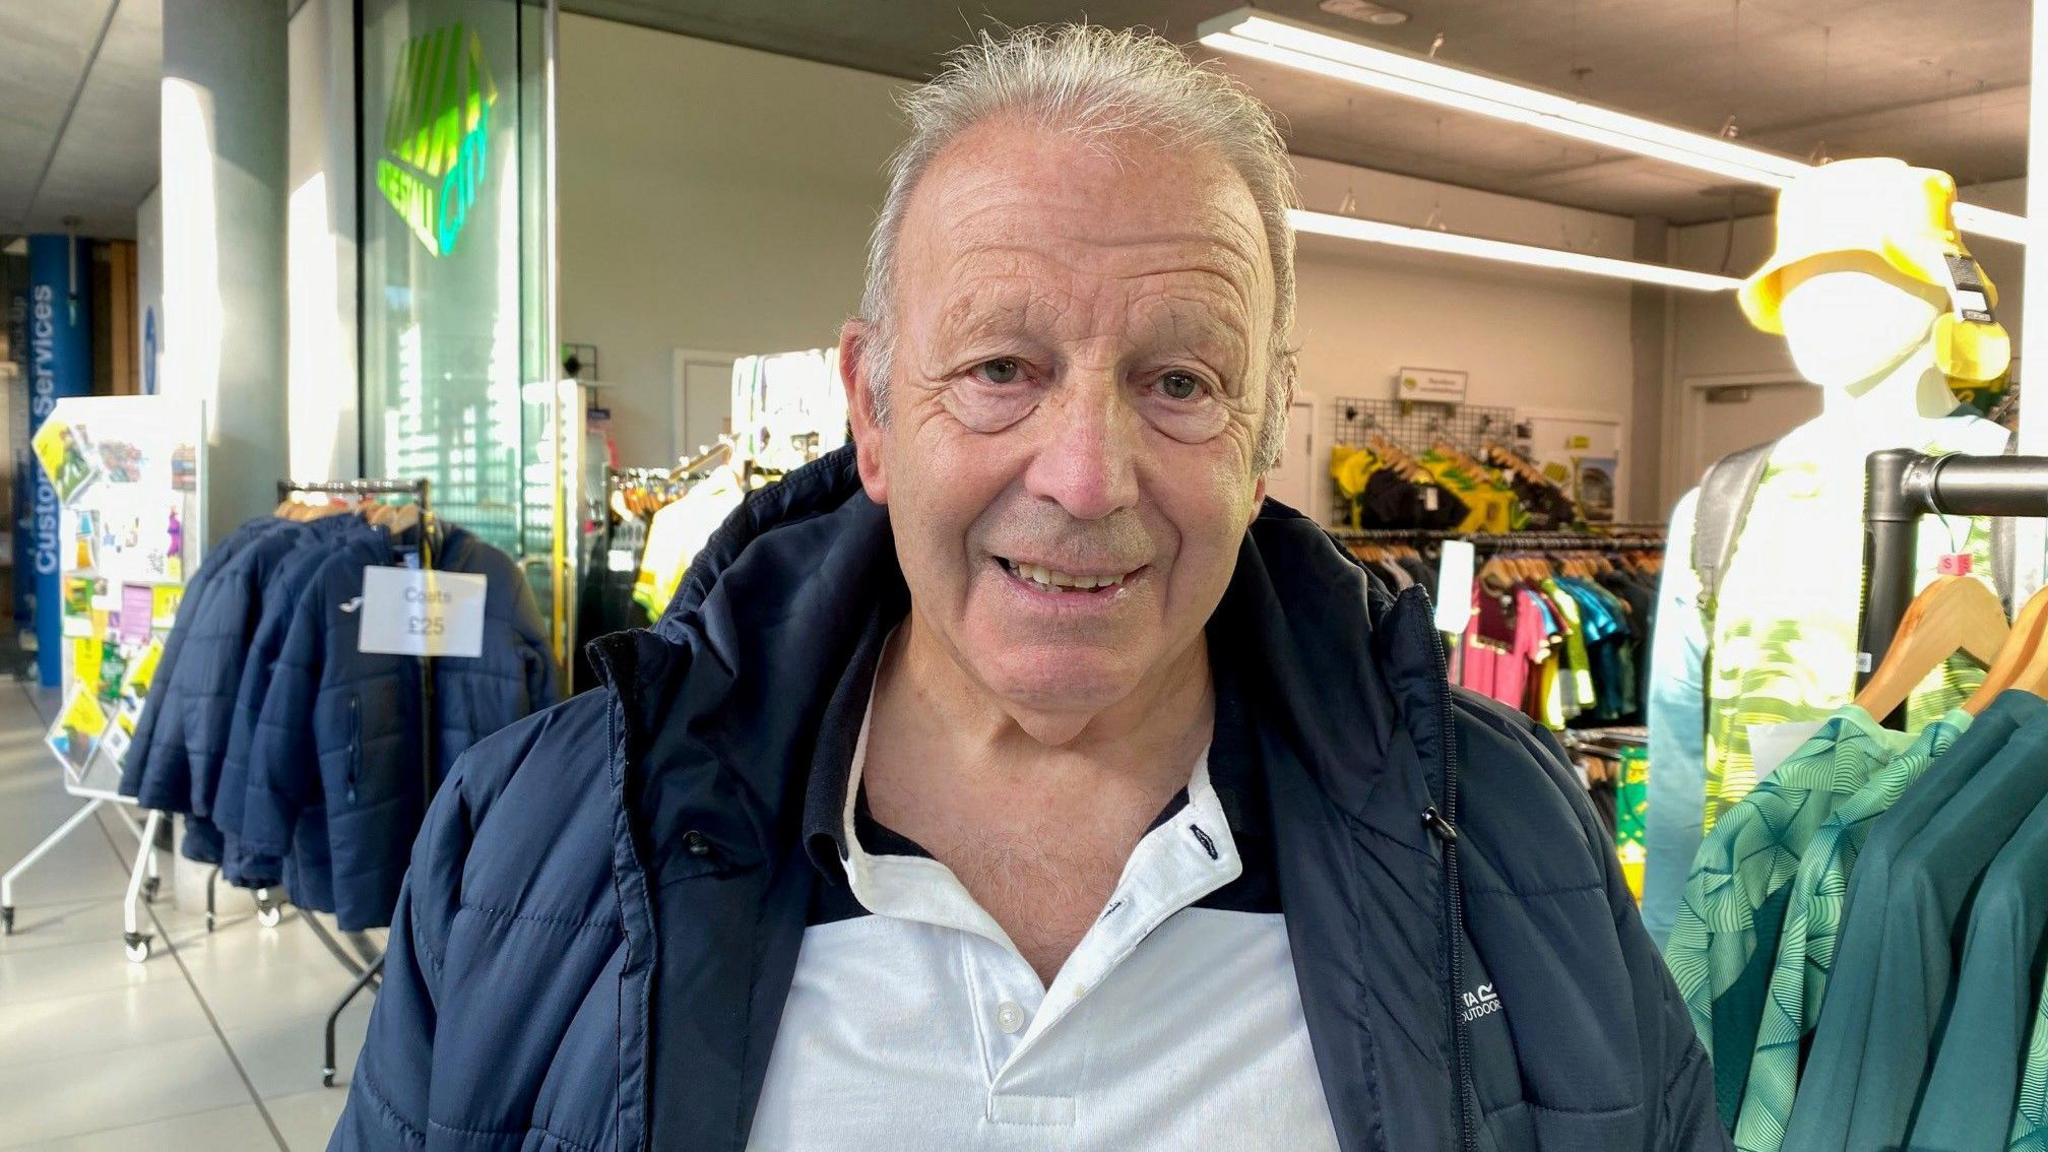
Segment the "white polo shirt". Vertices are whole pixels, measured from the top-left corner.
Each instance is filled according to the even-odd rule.
[[[1047,989],[1001,928],[945,865],[872,819],[860,783],[868,732],[864,716],[846,775],[813,770],[806,833],[823,876],[804,938],[747,1147],[758,1152],[917,1152],[1174,1149],[1317,1152],[1338,1147],[1305,1024],[1271,865],[1268,829],[1233,829],[1204,753],[1186,787],[1135,848],[1104,910]],[[1236,808],[1264,811],[1250,787],[1232,795]],[[1248,832],[1259,849],[1248,872],[1239,832]]]

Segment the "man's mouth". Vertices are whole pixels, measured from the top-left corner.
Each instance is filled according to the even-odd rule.
[[[1029,563],[998,556],[994,559],[1006,573],[1035,590],[1053,594],[1098,596],[1113,593],[1119,589],[1142,569],[1115,574],[1072,574]]]

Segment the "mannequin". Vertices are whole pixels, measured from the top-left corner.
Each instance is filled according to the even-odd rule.
[[[1827,165],[1786,190],[1779,201],[1777,251],[1743,286],[1738,300],[1754,327],[1785,337],[1792,364],[1824,394],[1823,414],[1774,443],[1744,512],[1717,505],[1722,520],[1736,522],[1733,550],[1710,597],[1693,566],[1693,538],[1703,492],[1688,493],[1673,514],[1652,659],[1650,779],[1643,916],[1654,938],[1662,945],[1703,833],[1773,765],[1767,748],[1758,764],[1751,738],[1769,728],[1819,721],[1854,696],[1861,567],[1863,467],[1868,454],[1884,447],[1994,455],[2004,450],[2006,431],[1957,405],[1952,382],[1994,380],[2006,370],[2010,346],[1989,313],[1996,294],[1963,248],[1950,218],[1955,188],[1949,176],[1892,160],[1850,160]],[[1932,578],[1943,553],[1968,553],[1980,578],[1991,572],[1988,521],[1928,519],[1920,533],[1922,580]],[[1930,677],[1908,704],[1911,722],[1923,723],[1964,697],[1981,676],[1960,660]]]
[[[1952,416],[1957,405],[1947,376],[1936,364],[1933,328],[1945,305],[1935,292],[1897,273],[1879,259],[1864,253],[1850,253],[1790,269],[1785,273],[1786,294],[1779,307],[1788,350],[1800,376],[1824,390],[1823,420],[1853,444],[1860,457],[1882,448],[1915,442],[1929,433],[1928,423]]]

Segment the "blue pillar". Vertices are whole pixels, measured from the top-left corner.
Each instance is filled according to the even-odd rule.
[[[28,333],[29,329],[27,262],[24,254],[16,267],[6,269],[8,289],[7,310],[9,356],[15,367],[18,390],[9,397],[10,412],[19,416],[11,421],[7,433],[11,439],[14,427],[24,430],[13,451],[14,475],[22,480],[12,486],[10,516],[13,555],[18,563],[12,582],[13,616],[17,634],[24,638],[34,630],[33,601],[33,573],[27,562],[34,549],[32,479],[36,466],[27,438]]]
[[[31,437],[49,415],[59,398],[91,394],[90,331],[90,263],[82,243],[64,235],[32,235],[29,245],[29,385]],[[46,687],[57,687],[63,679],[59,518],[56,495],[46,473],[39,466],[33,469],[33,553],[36,595],[35,613],[40,683]]]

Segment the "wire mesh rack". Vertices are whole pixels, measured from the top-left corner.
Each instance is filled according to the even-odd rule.
[[[1331,444],[1363,445],[1370,433],[1377,432],[1419,454],[1439,439],[1447,439],[1462,449],[1475,450],[1488,441],[1499,441],[1524,452],[1529,431],[1523,427],[1515,409],[1509,407],[1437,404],[1413,401],[1371,399],[1339,396],[1330,404]]]
[[[1498,442],[1527,457],[1531,432],[1513,407],[1445,404],[1414,401],[1337,396],[1329,406],[1329,444],[1363,446],[1375,432],[1418,455],[1441,439],[1474,454],[1487,442]],[[1330,481],[1332,515],[1341,522],[1349,502],[1332,477]],[[1318,461],[1318,468],[1327,467],[1327,461]]]

